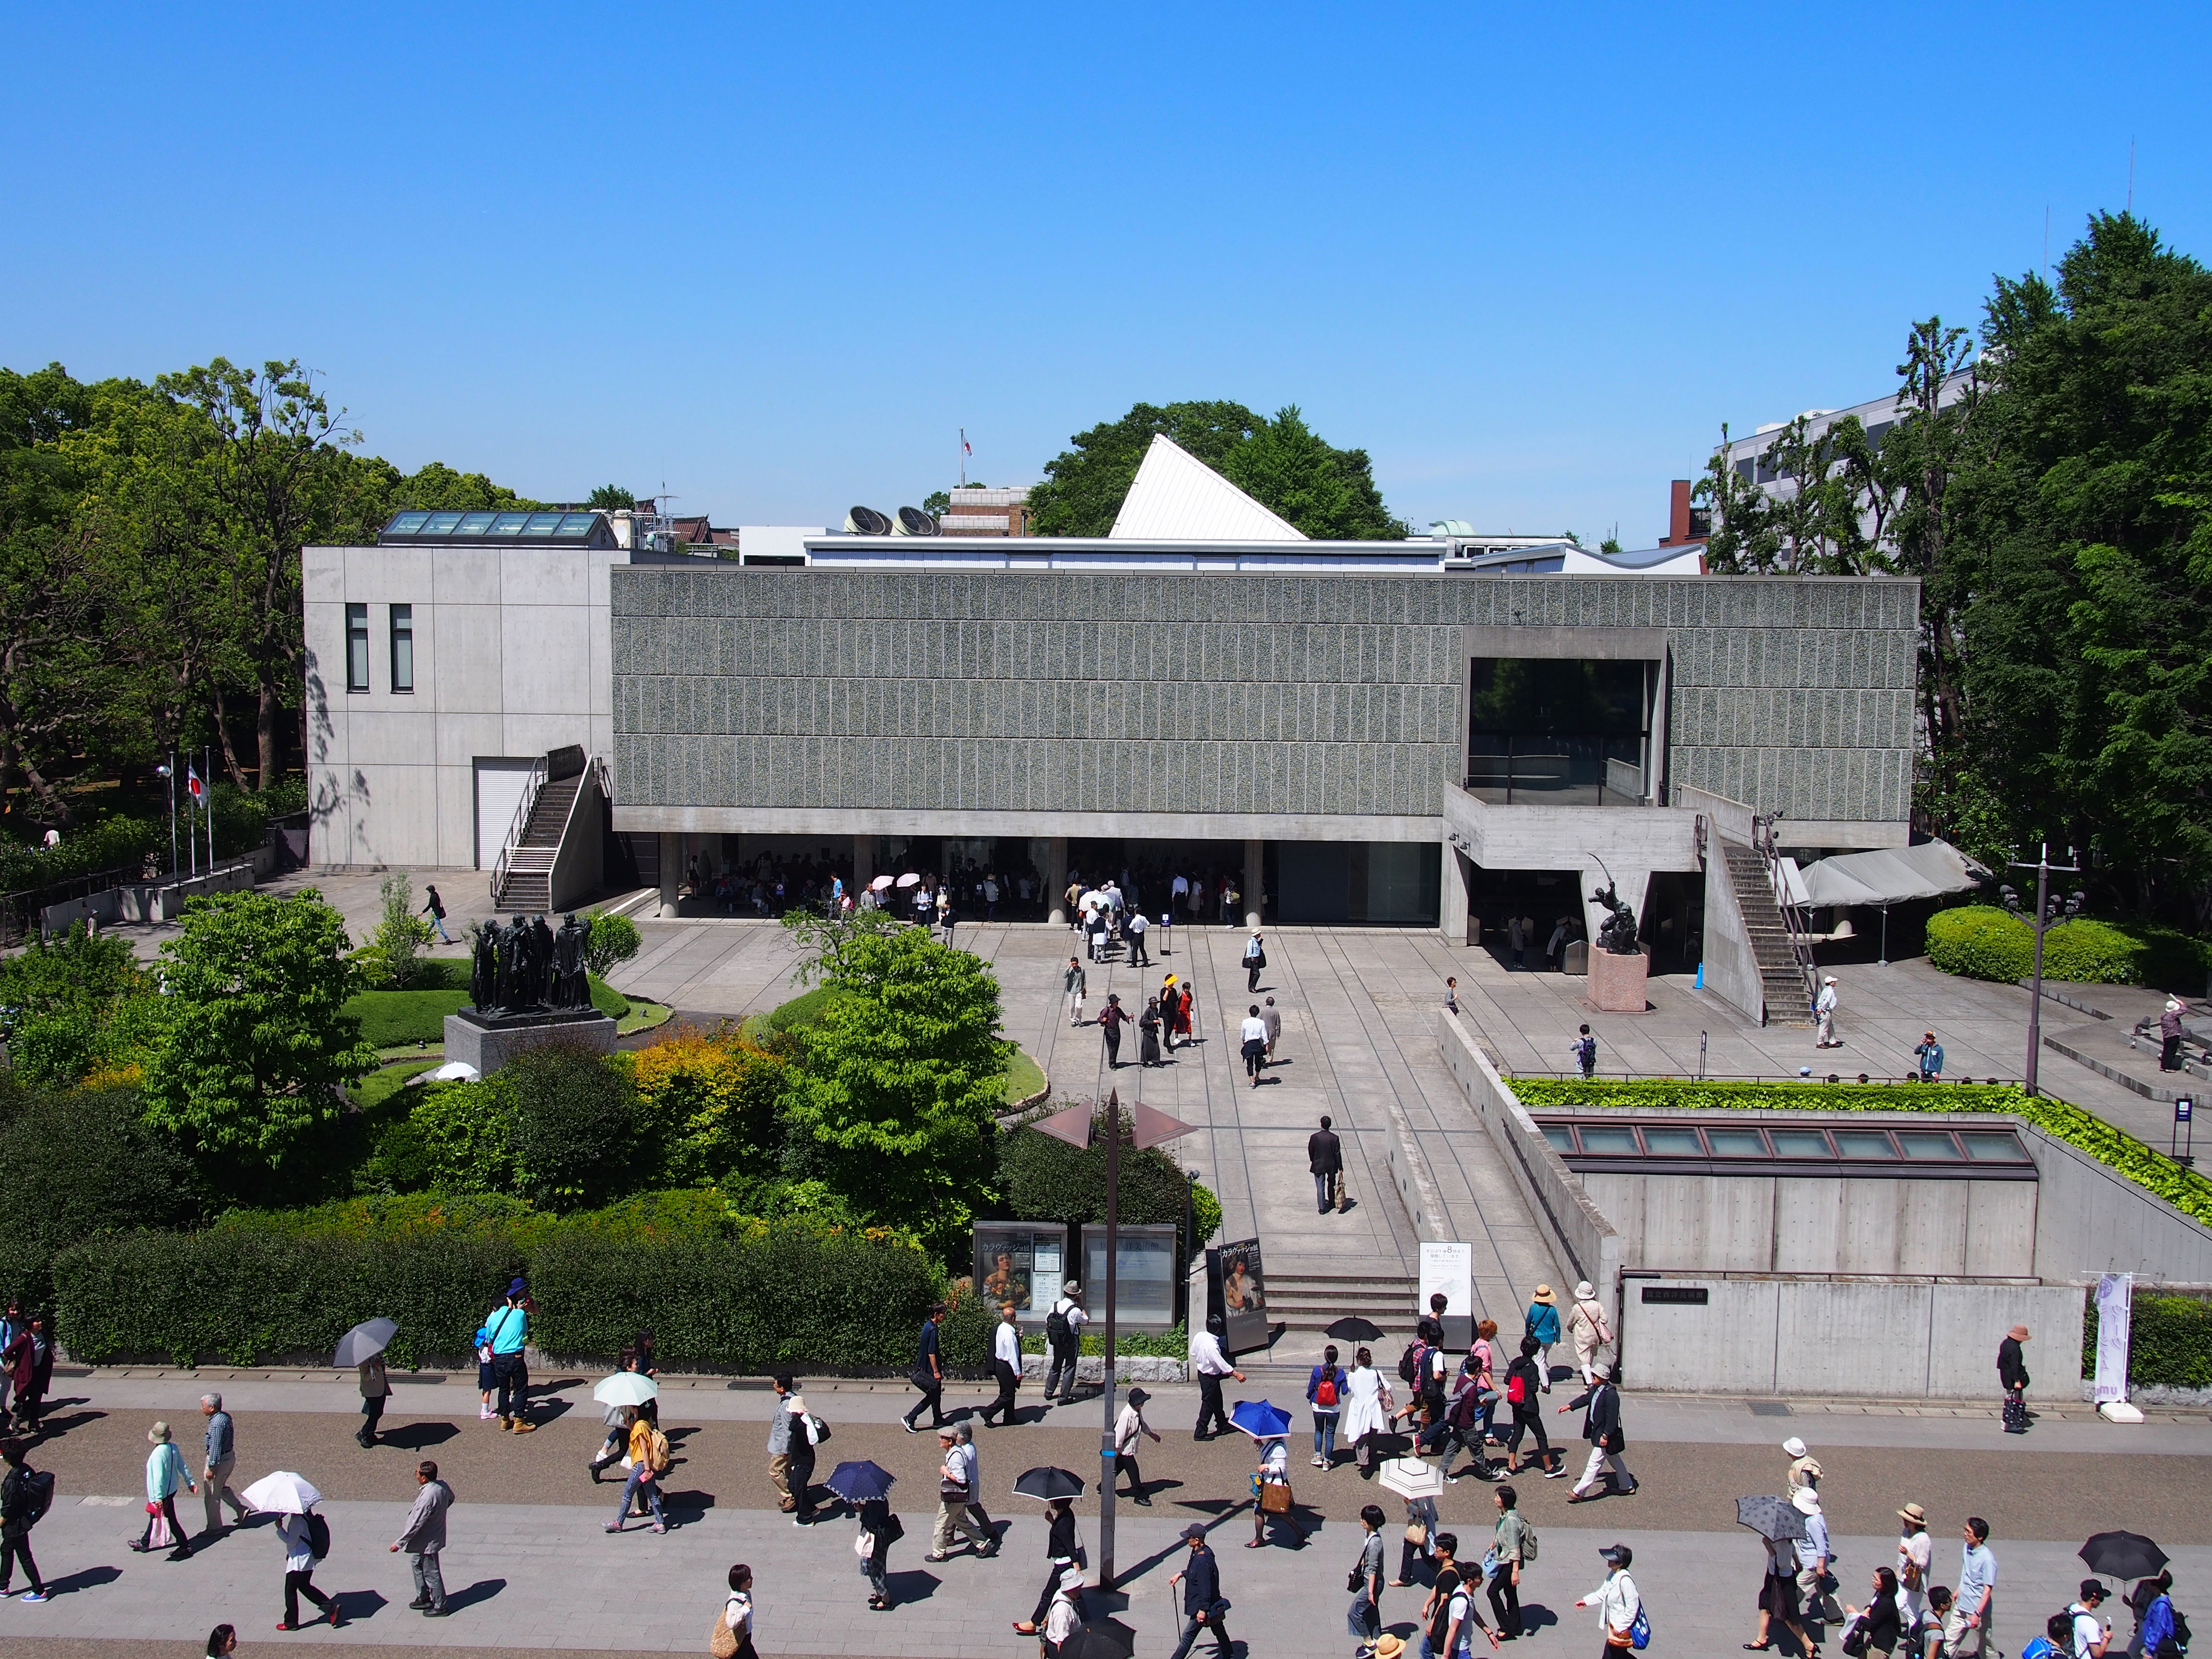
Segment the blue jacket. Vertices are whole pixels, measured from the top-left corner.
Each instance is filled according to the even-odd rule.
[[[1560,1321],[1556,1306],[1548,1304],[1532,1303],[1526,1313],[1528,1334],[1533,1335],[1541,1345],[1549,1346],[1558,1343],[1560,1334]]]
[[[1340,1410],[1345,1386],[1345,1376],[1342,1366],[1330,1367],[1317,1364],[1311,1369],[1305,1398],[1318,1410],[1324,1412],[1333,1412]],[[1325,1407],[1321,1406],[1316,1398],[1317,1389],[1326,1373],[1331,1370],[1334,1370],[1338,1399],[1334,1404]]]
[[[2174,1634],[2173,1611],[2170,1596],[2161,1593],[2153,1601],[2144,1615],[2142,1626],[2142,1651],[2148,1656],[2157,1656],[2162,1644],[2171,1640]]]
[[[1210,1548],[1202,1544],[1192,1552],[1182,1569],[1183,1609],[1187,1617],[1202,1611],[1210,1611],[1220,1599],[1218,1565]]]

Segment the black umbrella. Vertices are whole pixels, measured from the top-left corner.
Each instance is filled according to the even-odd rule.
[[[1741,1497],[1737,1501],[1738,1522],[1771,1540],[1802,1540],[1808,1536],[1805,1516],[1788,1498],[1765,1495]]]
[[[396,1333],[397,1324],[390,1318],[372,1318],[354,1327],[340,1338],[334,1355],[333,1368],[356,1367],[385,1351]]]
[[[1079,1626],[1059,1648],[1060,1659],[1132,1659],[1136,1635],[1132,1628],[1112,1619],[1097,1623]]]
[[[840,1462],[823,1484],[840,1498],[854,1505],[886,1498],[896,1477],[872,1461]]]
[[[2164,1569],[2170,1558],[2152,1539],[2122,1530],[2098,1534],[2089,1538],[2077,1553],[2093,1571],[2124,1581],[2153,1577]]]
[[[1381,1328],[1364,1318],[1354,1316],[1341,1318],[1327,1327],[1324,1334],[1341,1341],[1370,1342],[1382,1339],[1384,1333]]]
[[[1054,1465],[1030,1468],[1019,1476],[1013,1488],[1015,1494],[1045,1500],[1078,1498],[1085,1492],[1085,1483],[1073,1472]]]

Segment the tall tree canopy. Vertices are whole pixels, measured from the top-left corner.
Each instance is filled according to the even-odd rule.
[[[1120,419],[1073,436],[1073,447],[1045,466],[1046,481],[1032,489],[1030,499],[1031,534],[1060,536],[1103,536],[1109,532],[1154,434],[1163,434],[1313,538],[1335,539],[1373,539],[1403,536],[1407,527],[1389,515],[1372,478],[1371,461],[1364,449],[1336,450],[1311,431],[1296,406],[1286,406],[1270,420],[1233,401],[1193,401],[1158,406],[1139,403]]]

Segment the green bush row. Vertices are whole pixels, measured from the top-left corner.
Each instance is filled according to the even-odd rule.
[[[2200,988],[2212,946],[2169,928],[2077,918],[2052,926],[2045,933],[2043,971],[2046,979],[2087,983],[2158,984],[2196,990]],[[1996,906],[1970,905],[1937,912],[1925,929],[1929,963],[1945,973],[2010,983],[2030,977],[2033,970],[2034,930],[2027,921]]]
[[[328,1206],[317,1224],[241,1216],[200,1233],[142,1231],[100,1238],[64,1250],[52,1264],[59,1337],[71,1355],[86,1363],[264,1364],[325,1354],[351,1325],[380,1316],[398,1322],[391,1355],[401,1365],[468,1364],[473,1334],[514,1273],[527,1273],[540,1311],[533,1342],[549,1354],[609,1360],[642,1328],[654,1330],[665,1364],[762,1372],[786,1364],[837,1367],[904,1366],[938,1283],[925,1254],[903,1241],[799,1224],[734,1225],[680,1195],[658,1226],[644,1205],[621,1215],[547,1219],[494,1203],[444,1214],[428,1206],[379,1218],[358,1205]]]
[[[167,838],[152,822],[118,815],[64,833],[59,844],[51,848],[0,842],[0,892],[39,889],[76,877],[135,864],[158,842],[166,848]]]
[[[2129,1371],[2130,1383],[2139,1386],[2212,1387],[2212,1301],[2197,1297],[2138,1292],[2132,1304]],[[2082,1369],[2084,1376],[2094,1376],[2099,1317],[2094,1296],[2086,1309]]]
[[[1714,1109],[1750,1109],[1984,1112],[2013,1114],[2087,1153],[2200,1221],[2212,1224],[2212,1181],[2080,1108],[2047,1097],[2029,1097],[2017,1085],[1695,1082],[1673,1079],[1613,1082],[1516,1078],[1509,1082],[1523,1105],[1533,1109],[1607,1107],[1650,1111]]]

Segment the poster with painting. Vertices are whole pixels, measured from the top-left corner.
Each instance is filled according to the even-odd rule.
[[[1224,1349],[1230,1355],[1266,1347],[1270,1339],[1261,1246],[1257,1238],[1228,1243],[1209,1252],[1209,1300],[1224,1318]]]

